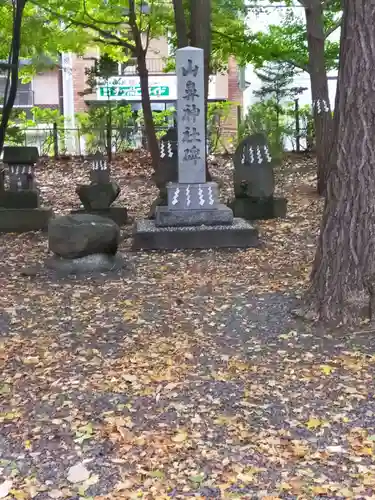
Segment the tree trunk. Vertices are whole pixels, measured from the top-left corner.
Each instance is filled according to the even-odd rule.
[[[205,110],[206,138],[207,136],[208,98],[210,67],[211,43],[211,0],[190,0],[191,11],[190,28],[190,35],[191,45],[195,47],[202,48],[204,51],[204,64]],[[211,181],[212,177],[209,171],[207,161],[206,163],[206,180]]]
[[[182,0],[173,0],[174,15],[176,28],[177,40],[177,48],[182,48],[188,46],[189,43],[188,40],[187,24],[186,22],[184,9]]]
[[[9,60],[10,66],[8,69],[7,81],[0,126],[0,154],[3,148],[8,124],[15,100],[18,86],[19,70],[19,57],[20,51],[21,31],[23,12],[26,2],[26,0],[17,0],[15,4],[13,18],[13,27],[12,42]]]
[[[204,62],[205,102],[206,124],[207,122],[207,108],[209,83],[210,67],[211,41],[211,0],[191,0],[191,20],[190,33],[191,45],[195,47],[202,48],[204,51]]]
[[[140,81],[141,95],[143,114],[148,145],[148,149],[151,155],[152,165],[155,172],[159,169],[159,147],[152,114],[151,102],[149,92],[149,85],[148,72],[146,64],[146,54],[143,50],[137,54],[137,58],[138,70]]]
[[[135,46],[135,52],[137,60],[137,67],[140,80],[141,96],[143,114],[148,145],[148,149],[151,155],[153,171],[157,172],[159,168],[159,147],[152,114],[151,102],[149,92],[149,85],[148,72],[146,63],[147,43],[144,50],[141,37],[142,35],[137,22],[135,0],[129,0],[129,22]]]
[[[366,0],[344,0],[343,13],[343,24],[341,40],[341,54],[346,56],[340,58],[338,82],[338,111],[335,115],[337,135],[337,164],[328,177],[326,199],[320,235],[311,278],[311,286],[306,298],[322,320],[336,320],[344,322],[355,320],[359,312],[357,299],[369,294],[371,303],[374,262],[375,178],[374,170],[375,160],[375,103],[373,85],[375,78],[374,54],[375,50],[375,4]]]
[[[327,165],[332,143],[332,130],[333,122],[329,98],[327,74],[325,64],[325,39],[322,6],[320,0],[306,0],[304,3],[305,9],[307,36],[309,59],[309,72],[310,76],[316,140],[317,170],[317,188],[320,195],[325,194],[326,183]]]

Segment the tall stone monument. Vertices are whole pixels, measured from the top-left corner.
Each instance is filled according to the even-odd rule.
[[[206,182],[206,131],[204,97],[204,65],[203,50],[192,47],[186,47],[176,51],[177,97],[178,165],[178,182],[169,182],[167,186],[168,205],[156,208],[155,221],[147,220],[138,221],[135,226],[133,245],[133,249],[157,249],[239,247],[257,246],[258,241],[257,231],[248,223],[241,219],[234,219],[232,210],[219,202],[219,189],[215,182]]]

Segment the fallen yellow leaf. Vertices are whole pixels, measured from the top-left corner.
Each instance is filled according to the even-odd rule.
[[[173,442],[177,443],[181,443],[185,441],[186,441],[187,437],[188,439],[188,434],[184,431],[179,431],[176,435],[171,438]]]
[[[324,422],[318,418],[314,417],[310,417],[308,421],[306,423],[306,427],[310,430],[314,430],[320,427]]]
[[[331,366],[327,365],[321,365],[320,367],[322,372],[326,375],[330,375],[334,370],[335,369]]]

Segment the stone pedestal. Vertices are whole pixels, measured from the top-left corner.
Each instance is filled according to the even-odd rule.
[[[250,221],[255,220],[264,220],[285,217],[287,212],[287,200],[284,198],[276,198],[272,197],[264,199],[248,198],[236,198],[228,203],[229,208],[232,209],[235,217],[240,217]]]
[[[39,195],[38,191],[34,190],[8,191],[0,191],[0,207],[12,209],[34,209],[39,207]]]
[[[193,210],[186,210],[182,209],[178,210],[172,210],[168,207],[157,207],[156,213],[155,226],[158,227],[194,226],[207,225],[229,225],[233,223],[233,213],[231,209],[224,205],[220,205],[214,209],[202,210],[197,209]]]
[[[134,229],[132,250],[166,250],[171,251],[179,249],[199,249],[222,248],[241,248],[258,247],[260,244],[258,236],[258,231],[250,224],[242,219],[234,219],[232,225],[192,226],[184,227],[180,226],[176,227],[157,227],[154,220],[142,220],[137,222]]]
[[[43,231],[47,230],[49,221],[54,215],[52,209],[47,207],[30,209],[10,208],[4,208],[0,207],[0,233],[19,233],[42,230]]]

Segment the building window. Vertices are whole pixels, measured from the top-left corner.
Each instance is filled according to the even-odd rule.
[[[34,104],[32,85],[31,82],[24,83],[19,80],[18,87],[14,107],[32,107]],[[6,85],[6,77],[2,74],[0,77],[0,106],[3,102]]]

